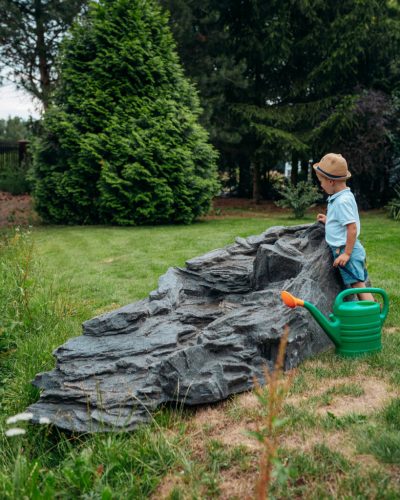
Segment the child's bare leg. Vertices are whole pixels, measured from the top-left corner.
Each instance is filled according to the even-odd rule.
[[[359,300],[362,300],[375,301],[375,300],[374,296],[370,293],[359,293],[358,296]],[[352,288],[366,288],[365,282],[357,282],[357,283],[350,284]]]

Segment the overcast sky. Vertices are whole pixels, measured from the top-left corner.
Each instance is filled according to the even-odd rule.
[[[14,84],[4,81],[2,86],[0,86],[0,119],[5,119],[11,116],[11,117],[18,116],[26,120],[30,115],[38,119],[39,115],[32,100],[28,94],[22,91],[17,90]]]

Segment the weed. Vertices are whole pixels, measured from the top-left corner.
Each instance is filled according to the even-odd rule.
[[[368,453],[372,453],[379,460],[385,463],[400,464],[400,436],[398,431],[381,430],[378,432],[374,432],[372,438],[364,448]]]
[[[395,398],[384,408],[378,416],[381,419],[374,425],[369,425],[364,432],[357,432],[358,442],[358,446],[361,452],[373,454],[378,460],[384,463],[396,464],[400,464],[400,437],[399,433],[400,425],[400,398]]]
[[[342,383],[344,384],[337,384],[323,392],[322,394],[309,397],[308,404],[316,404],[321,405],[328,406],[332,403],[335,397],[340,396],[347,396],[358,397],[362,396],[365,392],[362,386],[356,383],[352,383],[348,384]]]
[[[367,418],[366,415],[352,413],[341,416],[337,416],[332,413],[328,411],[325,417],[320,417],[320,424],[323,429],[328,431],[340,429],[343,430],[355,424],[360,424],[366,422]]]
[[[279,438],[283,425],[288,421],[281,417],[284,401],[289,391],[294,374],[294,371],[285,376],[283,372],[286,348],[287,344],[289,331],[287,325],[281,339],[279,345],[278,353],[272,374],[266,367],[264,371],[266,384],[263,388],[255,379],[255,393],[260,404],[265,412],[265,417],[261,421],[257,421],[257,430],[248,433],[256,438],[263,446],[260,458],[259,469],[259,475],[256,486],[256,495],[259,500],[264,499],[269,497],[269,491],[271,484],[273,467],[275,475],[283,482],[286,478],[286,471],[284,466],[277,458]]]
[[[395,430],[400,431],[400,398],[395,398],[389,403],[383,411],[383,416],[385,421],[389,428]]]
[[[360,384],[354,383],[350,383],[348,384],[344,383],[342,384],[337,384],[327,390],[325,393],[328,396],[346,396],[359,397],[365,394],[364,388]]]
[[[311,360],[305,364],[305,373],[311,373],[316,379],[335,378],[340,378],[349,377],[355,375],[357,370],[357,362],[349,359],[339,358],[337,355],[330,351],[322,354],[318,357],[318,362]]]

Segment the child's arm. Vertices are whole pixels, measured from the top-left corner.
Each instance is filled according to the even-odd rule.
[[[346,243],[344,253],[338,256],[335,260],[333,264],[334,267],[340,266],[343,267],[346,265],[349,260],[355,244],[357,237],[357,227],[355,222],[346,225],[347,232]]]
[[[317,221],[322,222],[324,225],[326,222],[326,215],[321,213],[320,212],[317,216]]]

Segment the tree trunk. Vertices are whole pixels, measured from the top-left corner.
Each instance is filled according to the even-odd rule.
[[[50,78],[47,57],[45,39],[45,29],[43,21],[43,6],[41,0],[35,0],[35,9],[36,31],[36,40],[37,52],[39,60],[40,84],[40,88],[41,100],[43,104],[44,110],[48,109],[50,94]]]
[[[309,165],[308,160],[301,160],[301,180],[306,181],[308,181]]]
[[[247,158],[246,159],[243,155],[239,155],[237,160],[239,165],[239,172],[238,193],[239,197],[245,197],[247,198],[251,196],[252,185],[251,178],[252,173],[249,166]]]
[[[291,183],[294,185],[296,185],[298,180],[298,159],[297,155],[293,154],[292,156],[292,160],[291,179]]]
[[[260,186],[261,181],[260,176],[260,166],[258,162],[253,161],[251,164],[251,168],[253,176],[253,199],[257,205],[261,202]]]

